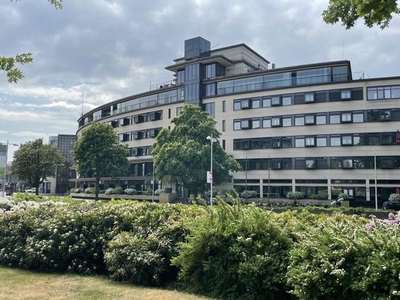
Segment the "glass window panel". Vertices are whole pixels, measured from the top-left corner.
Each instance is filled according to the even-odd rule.
[[[297,148],[301,147],[305,147],[305,142],[304,138],[296,138],[295,141],[295,147]]]
[[[283,96],[282,99],[282,105],[285,106],[292,105],[292,97],[290,96]]]
[[[327,145],[327,138],[325,137],[317,137],[316,142],[318,147],[326,147]]]
[[[355,135],[353,138],[353,145],[361,145],[361,137],[359,135]]]
[[[341,91],[341,99],[350,99],[351,97],[351,91],[349,90],[343,90],[345,91]]]
[[[361,111],[360,113],[353,113],[353,123],[359,123],[364,122],[364,115]]]
[[[253,99],[252,102],[252,108],[260,108],[260,99]]]
[[[317,115],[316,118],[316,124],[321,125],[326,124],[327,122],[327,120],[326,115]]]
[[[342,136],[342,145],[351,145],[353,144],[353,140],[352,136]]]
[[[305,124],[307,125],[311,125],[315,124],[315,115],[306,115],[305,118]]]
[[[400,86],[393,86],[391,90],[391,98],[393,98],[391,99],[400,98]]]
[[[298,116],[296,117],[295,118],[295,126],[301,126],[305,124],[304,117],[305,116]]]
[[[341,116],[341,122],[343,123],[347,123],[352,121],[352,113],[348,112],[344,113],[342,113]]]
[[[379,136],[377,135],[369,135],[368,138],[368,145],[379,145]]]
[[[281,104],[281,98],[278,96],[273,96],[271,99],[271,105],[274,106],[280,106]]]
[[[314,102],[315,100],[315,95],[312,93],[306,93],[305,96],[305,101],[306,103],[310,102]]]
[[[253,129],[260,128],[261,124],[260,119],[258,118],[256,119],[252,119],[252,127]]]
[[[336,136],[330,138],[330,145],[333,147],[337,146],[341,146],[341,138],[339,137],[334,137]]]
[[[281,118],[279,117],[275,117],[271,119],[271,126],[281,126]]]
[[[284,127],[288,127],[292,126],[292,118],[290,117],[283,117],[282,120],[282,126]]]
[[[313,159],[306,159],[305,164],[306,164],[306,168],[309,169],[314,169],[316,166],[316,161]]]
[[[330,124],[339,124],[340,122],[340,115],[338,114],[333,114],[335,115],[330,115]]]
[[[241,101],[234,101],[234,110],[241,110]]]
[[[241,121],[240,120],[238,121],[234,121],[234,130],[240,130],[241,128]]]
[[[291,148],[292,146],[292,138],[282,138],[282,147],[285,148]]]
[[[270,107],[271,105],[271,98],[263,98],[262,101],[262,106],[265,107]]]
[[[368,100],[376,100],[377,98],[377,88],[367,88],[367,96]]]
[[[345,168],[353,168],[353,160],[351,159],[344,159],[342,163],[342,167]]]
[[[271,119],[263,119],[263,128],[267,128],[271,127]]]
[[[311,147],[315,146],[315,137],[306,137],[305,140],[305,146]]]

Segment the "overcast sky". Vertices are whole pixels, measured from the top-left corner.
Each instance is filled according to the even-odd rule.
[[[331,25],[324,24],[320,13],[328,6],[328,0],[246,0],[114,0],[65,0],[63,10],[57,10],[45,0],[30,0],[14,1],[2,0],[0,6],[0,35],[1,41],[0,56],[13,56],[20,53],[33,52],[34,63],[21,67],[27,77],[16,84],[8,84],[4,72],[0,73],[0,141],[19,144],[41,138],[47,143],[50,136],[61,134],[76,134],[77,120],[81,114],[109,101],[149,90],[150,84],[159,83],[173,79],[172,73],[164,69],[173,63],[173,59],[183,56],[184,40],[199,36],[211,41],[211,48],[216,48],[245,43],[278,67],[346,59],[351,60],[354,79],[363,75],[367,78],[400,76],[400,17],[395,17],[388,29],[367,28],[360,21],[352,30],[347,30],[339,24]],[[9,162],[17,147],[10,145]]]

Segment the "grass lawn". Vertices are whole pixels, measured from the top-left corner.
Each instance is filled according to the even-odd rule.
[[[83,276],[68,274],[50,274],[39,273],[3,267],[0,267],[0,277],[1,281],[0,288],[0,299],[5,300],[36,299],[41,300],[47,299],[58,300],[68,299],[81,300],[102,300],[119,299],[123,300],[127,299],[154,300],[204,300],[208,298],[192,295],[174,291],[146,288],[114,282],[102,277],[90,276]]]

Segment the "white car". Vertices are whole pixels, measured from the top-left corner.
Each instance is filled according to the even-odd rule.
[[[34,188],[30,188],[32,189],[26,189],[25,192],[30,193],[35,193],[36,191],[36,189]]]

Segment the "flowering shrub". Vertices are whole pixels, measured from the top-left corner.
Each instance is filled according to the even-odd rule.
[[[400,233],[397,226],[388,226],[383,222],[375,223],[374,230],[366,230],[363,225],[362,218],[348,217],[337,213],[322,223],[311,226],[306,230],[296,232],[297,238],[290,252],[288,271],[286,276],[288,284],[293,288],[292,293],[300,299],[391,299],[400,295],[399,290],[400,258]]]

